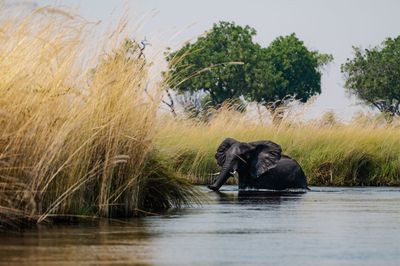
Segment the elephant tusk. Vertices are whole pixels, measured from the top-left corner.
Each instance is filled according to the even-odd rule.
[[[218,173],[212,173],[211,176],[215,176],[220,174],[220,172],[216,172]]]
[[[234,155],[237,157],[246,164],[248,164],[243,158],[238,155]]]
[[[237,172],[235,171],[233,172],[229,173],[234,176]]]

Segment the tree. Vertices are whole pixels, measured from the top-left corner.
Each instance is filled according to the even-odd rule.
[[[200,91],[206,92],[210,97],[211,105],[216,106],[221,105],[226,99],[237,100],[246,91],[251,89],[250,83],[247,75],[250,70],[254,66],[254,62],[257,58],[256,54],[260,48],[258,44],[253,43],[252,39],[256,32],[254,29],[248,26],[243,27],[227,22],[221,22],[214,25],[212,29],[203,36],[198,38],[195,43],[188,43],[179,50],[168,54],[166,58],[169,64],[169,86],[181,93],[187,92],[194,93]]]
[[[304,43],[298,39],[294,33],[287,36],[281,36],[275,39],[268,47],[263,49],[262,53],[263,59],[258,63],[262,66],[256,68],[262,72],[255,76],[255,82],[262,81],[264,86],[253,86],[252,90],[249,90],[246,95],[248,100],[266,104],[269,104],[273,111],[278,108],[284,106],[286,98],[295,99],[305,103],[311,97],[321,93],[321,67],[331,61],[333,57],[327,54],[322,54],[316,51],[311,51],[305,47]]]
[[[178,51],[167,54],[167,60],[169,64],[169,86],[182,94],[188,92],[192,94],[199,91],[205,92],[211,102],[210,106],[218,106],[226,100],[236,101],[242,96],[249,101],[253,101],[269,106],[273,102],[271,111],[275,112],[277,108],[285,105],[285,98],[296,99],[305,102],[312,96],[320,93],[321,76],[320,67],[332,60],[332,56],[308,50],[295,34],[283,37],[279,37],[271,43],[269,47],[263,48],[258,44],[254,43],[252,39],[256,32],[253,28],[247,26],[243,27],[227,22],[222,22],[214,25],[212,29],[193,43],[187,43]]]
[[[400,116],[400,36],[394,39],[388,38],[383,42],[381,47],[377,46],[372,49],[365,49],[364,51],[358,47],[353,47],[354,55],[354,59],[347,59],[346,63],[341,66],[341,70],[345,75],[346,80],[345,85],[349,92],[357,96],[366,103],[374,106],[383,113],[392,116]]]

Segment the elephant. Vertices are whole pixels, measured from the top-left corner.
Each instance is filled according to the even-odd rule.
[[[215,155],[216,162],[222,168],[215,182],[207,187],[214,191],[218,191],[223,184],[237,171],[239,179],[239,190],[248,189],[246,188],[255,189],[283,190],[290,189],[300,189],[309,190],[306,177],[301,167],[297,161],[286,155],[282,154],[282,149],[279,145],[271,141],[258,141],[246,143],[238,141],[232,138],[226,138],[219,146]]]

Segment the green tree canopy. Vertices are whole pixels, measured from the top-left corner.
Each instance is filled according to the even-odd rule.
[[[213,28],[203,36],[199,37],[195,43],[187,43],[179,50],[167,55],[167,60],[169,64],[171,76],[174,77],[170,81],[170,86],[178,90],[178,92],[184,92],[188,91],[192,93],[199,91],[204,91],[209,94],[212,105],[216,106],[228,99],[238,98],[245,91],[250,90],[250,84],[246,75],[252,67],[257,53],[259,49],[259,45],[253,43],[252,39],[256,32],[254,29],[248,26],[243,27],[233,24],[235,23],[221,22],[218,24],[214,24]]]
[[[269,47],[263,48],[252,40],[257,31],[248,26],[243,27],[227,22],[220,22],[193,43],[187,43],[177,51],[167,54],[170,78],[169,83],[170,87],[181,93],[187,92],[194,93],[201,91],[207,92],[212,105],[216,106],[227,100],[238,99],[241,95],[247,100],[266,104],[277,101],[279,105],[283,104],[282,99],[289,95],[305,103],[311,96],[320,93],[321,74],[320,67],[331,60],[332,56],[308,50],[300,40],[294,34],[284,37],[280,37],[273,41]]]
[[[345,86],[349,92],[357,96],[366,103],[374,106],[384,113],[394,116],[400,116],[400,36],[394,39],[389,38],[384,41],[381,46],[374,47],[373,49],[367,49],[363,50],[358,47],[353,47],[354,53],[354,58],[348,59],[346,63],[341,66],[341,70],[345,75],[346,81]]]
[[[316,51],[310,51],[301,40],[300,41],[294,33],[287,36],[281,36],[275,39],[268,47],[263,49],[262,59],[259,63],[263,65],[257,69],[261,69],[261,77],[256,77],[255,80],[265,82],[264,86],[255,86],[246,93],[249,100],[264,103],[275,102],[277,107],[283,104],[282,99],[288,96],[290,96],[305,103],[310,97],[321,93],[321,67],[333,59],[331,55],[321,54]]]

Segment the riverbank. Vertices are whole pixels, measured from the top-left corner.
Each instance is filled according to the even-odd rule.
[[[205,123],[188,120],[178,120],[164,119],[157,129],[156,145],[173,163],[175,170],[187,176],[192,183],[199,184],[209,184],[215,178],[211,174],[219,171],[214,157],[217,147],[227,137],[232,137],[241,141],[271,140],[281,145],[283,152],[297,160],[303,168],[308,178],[310,185],[321,186],[400,186],[400,128],[394,122],[390,125],[371,122],[360,123],[355,121],[347,124],[337,123],[329,123],[321,119],[313,121],[299,122],[294,118],[285,120],[278,126],[262,123],[247,115],[230,110],[219,110],[209,122]]]
[[[53,217],[127,217],[137,215],[150,210],[165,209],[198,202],[198,193],[187,181],[174,172],[158,153],[153,143],[156,116],[161,99],[162,85],[150,87],[149,66],[142,53],[141,48],[136,42],[122,38],[124,25],[119,25],[104,44],[98,43],[97,51],[88,45],[87,38],[91,36],[92,26],[81,18],[53,8],[42,8],[24,17],[8,17],[5,9],[0,24],[0,220],[0,229],[12,227],[18,228],[28,223],[51,221]]]
[[[173,117],[159,110],[165,86],[154,82],[149,70],[151,62],[147,62],[139,44],[124,37],[122,24],[94,52],[86,46],[91,28],[86,21],[60,10],[42,8],[22,18],[2,19],[0,25],[0,229],[50,221],[54,218],[99,217],[128,217],[159,210],[199,203],[202,197],[192,184],[209,184],[218,170],[214,157],[216,149],[224,138],[233,137],[243,141],[266,139],[279,143],[287,154],[299,161],[309,179],[310,185],[349,186],[391,186],[400,185],[400,129],[394,125],[356,124],[312,123],[286,119],[278,126],[259,121],[252,116],[224,108],[212,113],[206,122],[198,122],[180,115]]]

